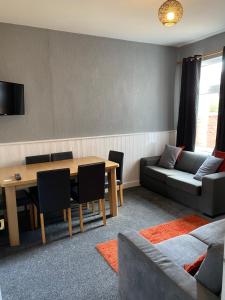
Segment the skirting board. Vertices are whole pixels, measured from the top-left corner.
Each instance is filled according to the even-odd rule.
[[[117,150],[125,153],[124,166],[124,186],[125,188],[139,185],[139,166],[140,158],[150,156],[159,155],[161,154],[166,143],[173,144],[175,143],[176,131],[165,131],[161,132],[149,132],[101,136],[63,139],[46,140],[10,143],[0,143],[0,167],[23,164],[25,156],[35,155],[65,151],[73,151],[74,157],[95,156],[99,156],[107,159],[109,150]]]

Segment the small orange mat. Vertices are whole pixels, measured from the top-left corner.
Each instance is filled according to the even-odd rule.
[[[209,223],[206,219],[196,215],[191,215],[183,218],[172,221],[142,230],[139,232],[141,235],[152,243],[155,244],[180,235],[186,234],[199,227],[205,225]],[[115,272],[118,272],[118,244],[117,240],[110,240],[103,243],[96,244],[96,248]]]

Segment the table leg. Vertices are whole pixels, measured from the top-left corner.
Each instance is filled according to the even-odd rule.
[[[9,236],[10,246],[18,246],[20,245],[19,234],[18,217],[17,213],[16,194],[16,190],[14,186],[10,187],[6,187],[5,190],[6,202],[7,218],[8,224]]]
[[[110,205],[110,213],[113,217],[118,215],[118,207],[117,202],[118,204],[117,198],[117,194],[116,177],[116,170],[114,167],[108,174],[108,179],[109,185],[108,190]]]

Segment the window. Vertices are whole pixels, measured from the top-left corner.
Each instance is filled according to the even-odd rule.
[[[197,127],[196,144],[196,151],[212,152],[215,146],[217,126],[218,113],[219,103],[219,97],[221,76],[222,66],[222,57],[218,57],[212,59],[206,60],[202,62],[201,72],[200,87],[199,103],[198,108]]]

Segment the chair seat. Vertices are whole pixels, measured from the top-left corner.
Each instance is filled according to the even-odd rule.
[[[109,184],[107,175],[105,178],[105,188],[108,188]],[[116,180],[116,184],[119,185],[121,185],[121,180]]]

